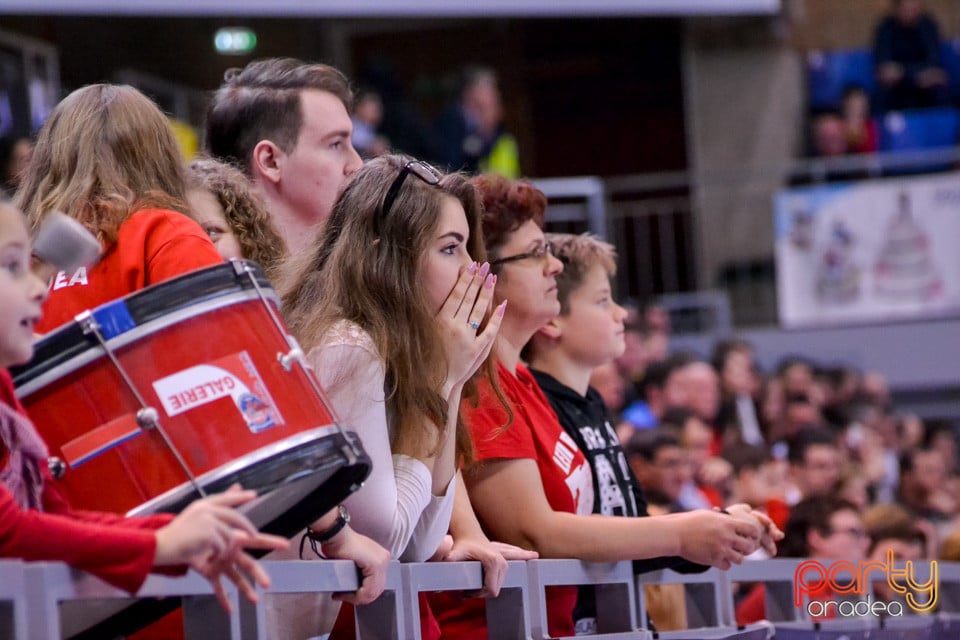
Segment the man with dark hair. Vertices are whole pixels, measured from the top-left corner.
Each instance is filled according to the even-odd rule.
[[[657,427],[664,412],[671,407],[686,407],[688,403],[687,387],[682,374],[685,367],[693,361],[693,357],[683,353],[670,355],[666,360],[650,364],[645,372],[642,385],[642,398],[634,402],[624,410],[622,418],[638,429]]]
[[[943,455],[936,449],[921,447],[904,452],[900,459],[900,482],[898,496],[898,502],[913,512],[917,517],[930,519],[936,522],[945,522],[957,509],[956,501],[945,488],[949,477]]]
[[[238,165],[254,183],[290,253],[294,254],[309,245],[318,227],[326,221],[349,176],[363,164],[351,143],[352,125],[350,115],[352,95],[347,78],[335,68],[322,64],[310,64],[290,58],[272,58],[253,61],[243,69],[228,70],[222,85],[215,94],[207,112],[205,147],[210,154]]]
[[[840,477],[841,469],[839,448],[832,433],[821,428],[811,428],[803,431],[790,442],[788,459],[791,464],[791,475],[799,497],[805,499],[818,496],[830,495],[835,489]]]
[[[668,513],[680,510],[678,500],[681,491],[689,476],[689,463],[686,454],[676,433],[669,429],[658,428],[637,431],[624,447],[629,465],[641,487],[651,513]]]

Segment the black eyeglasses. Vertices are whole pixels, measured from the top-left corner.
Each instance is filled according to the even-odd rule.
[[[433,186],[439,185],[442,175],[438,170],[427,163],[419,160],[411,160],[405,164],[389,188],[383,203],[380,218],[383,219],[389,214],[408,174],[413,174],[427,184]]]
[[[554,249],[553,244],[548,241],[530,251],[523,253],[491,260],[489,263],[491,267],[510,262],[519,261],[530,259],[539,261],[543,263],[547,261],[549,256],[554,256]]]

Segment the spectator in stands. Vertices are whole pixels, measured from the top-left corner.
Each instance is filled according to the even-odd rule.
[[[646,330],[636,305],[624,301],[623,306],[627,314],[624,324],[625,328],[624,336],[625,348],[623,354],[614,360],[617,368],[626,386],[624,406],[628,405],[642,395],[642,381],[647,367],[650,362],[645,350],[644,342],[646,334]]]
[[[838,113],[828,112],[815,116],[812,126],[814,153],[815,157],[824,158],[840,157],[847,154],[847,141],[844,121]]]
[[[729,462],[733,470],[728,486],[727,501],[733,503],[746,503],[757,509],[764,510],[781,529],[785,527],[789,509],[785,502],[786,478],[778,472],[768,448],[762,445],[751,445],[741,443],[727,446],[721,454],[722,458]]]
[[[2,176],[0,176],[0,197],[12,198],[19,185],[32,157],[34,142],[30,137],[18,137],[0,141],[0,167],[2,167]]]
[[[491,68],[473,67],[464,70],[462,87],[458,101],[443,111],[437,120],[438,158],[440,164],[452,170],[469,173],[490,172],[514,178],[520,175],[519,154],[515,138],[504,129],[502,122],[502,108],[500,91],[496,74]]]
[[[761,383],[756,367],[753,346],[742,340],[726,340],[716,343],[711,361],[719,375],[720,385],[720,406],[715,424],[724,442],[740,441],[756,445],[761,444],[764,440],[755,399],[759,392]]]
[[[878,23],[874,36],[874,63],[879,84],[879,106],[881,111],[928,107],[942,104],[944,96],[943,88],[947,83],[947,76],[941,65],[939,29],[934,18],[924,10],[924,0],[892,0],[892,11]]]
[[[928,519],[939,525],[944,523],[958,512],[958,503],[947,487],[948,476],[944,459],[939,451],[928,448],[919,448],[902,453],[900,460],[900,482],[898,496],[898,501],[919,517]]]
[[[687,511],[678,501],[685,483],[690,479],[689,459],[675,430],[671,428],[658,427],[651,429],[639,430],[634,433],[624,448],[629,464],[643,491],[650,513],[654,515]]]
[[[609,366],[611,377],[621,382],[613,360],[624,348],[624,320],[628,312],[613,301],[610,278],[615,274],[616,258],[614,247],[589,235],[547,234],[556,255],[564,263],[564,269],[556,277],[561,313],[535,333],[528,346],[530,370],[554,410],[561,425],[587,458],[592,473],[594,496],[593,513],[601,515],[627,517],[648,516],[647,505],[610,421],[604,401],[588,381],[593,379],[598,366]],[[593,587],[580,587],[574,615],[577,634],[596,633],[596,606]],[[660,630],[677,627],[661,608],[650,614]],[[634,565],[637,572],[664,566],[640,560]],[[670,563],[671,569],[691,568]],[[705,566],[695,565],[696,570],[706,570]]]
[[[458,417],[461,397],[474,401],[474,373],[492,376],[488,357],[507,305],[491,310],[495,280],[484,260],[479,205],[475,191],[461,174],[442,175],[428,165],[399,155],[386,155],[370,161],[350,179],[313,249],[292,260],[281,281],[284,314],[340,418],[358,431],[373,462],[373,473],[347,501],[356,528],[381,543],[397,559],[419,563],[432,558],[451,560],[480,559],[484,564],[487,590],[496,595],[506,569],[502,545],[490,545],[473,514],[458,468],[471,458],[469,438]],[[530,559],[536,555],[512,548],[514,559]],[[424,633],[430,635],[431,621],[424,620]]]
[[[795,355],[784,357],[777,365],[776,375],[782,383],[784,394],[807,394],[812,398],[814,394],[814,375],[815,369],[813,363],[807,358]]]
[[[616,426],[620,413],[624,407],[627,383],[621,375],[615,361],[594,368],[591,374],[589,383],[600,395],[611,416],[611,420]]]
[[[668,408],[688,406],[689,397],[683,369],[693,360],[689,354],[672,354],[667,360],[652,363],[648,366],[643,379],[642,397],[631,404],[623,412],[623,420],[631,424],[637,429],[651,428],[658,425],[661,417]]]
[[[846,153],[852,154],[873,153],[879,149],[879,141],[877,129],[871,115],[869,94],[861,87],[854,85],[845,89],[841,99],[841,113],[844,125],[846,140]]]
[[[308,64],[291,58],[273,58],[253,61],[244,68],[227,70],[224,82],[213,97],[207,113],[205,145],[209,154],[242,168],[254,184],[264,201],[275,227],[292,255],[307,247],[330,214],[334,203],[351,175],[363,164],[351,141],[352,123],[349,115],[353,98],[347,78],[335,68],[321,64]]]
[[[661,421],[661,426],[676,431],[688,461],[687,476],[677,501],[683,510],[717,507],[724,505],[722,490],[733,470],[726,461],[713,455],[715,444],[714,432],[696,410],[685,408],[670,408],[664,414]]]
[[[862,374],[860,385],[860,391],[880,407],[890,407],[891,399],[889,384],[885,375],[877,371],[867,371]]]
[[[789,460],[791,464],[791,477],[794,490],[792,496],[788,496],[788,502],[795,503],[802,499],[833,494],[841,475],[840,452],[834,436],[827,430],[815,428],[807,428],[789,443]]]
[[[805,498],[792,508],[778,551],[779,557],[792,558],[809,558],[821,560],[836,559],[856,563],[865,557],[869,541],[860,513],[855,505],[832,495]],[[746,597],[736,605],[736,622],[742,625],[762,620],[766,617],[764,584],[760,583],[752,588]],[[817,600],[828,600],[835,596],[825,590],[815,595]]]
[[[378,129],[383,119],[383,104],[379,93],[370,88],[362,88],[357,94],[352,119],[353,128],[352,141],[354,147],[363,159],[369,159],[389,152],[389,142],[384,136],[380,134]]]
[[[243,258],[251,260],[259,264],[271,280],[275,278],[278,269],[286,254],[286,250],[282,239],[271,223],[270,217],[259,195],[243,173],[231,165],[209,158],[200,158],[189,164],[187,198],[191,215],[208,235],[224,259]]]
[[[768,432],[771,442],[789,441],[808,428],[822,425],[822,416],[818,408],[811,400],[807,393],[793,392],[785,395],[780,415],[778,421],[772,424]]]
[[[52,211],[60,211],[80,222],[96,236],[105,250],[102,260],[92,268],[81,267],[75,272],[58,274],[36,330],[41,334],[73,320],[76,314],[151,285],[198,268],[222,264],[222,259],[202,229],[187,216],[185,167],[168,120],[152,101],[131,86],[102,84],[86,86],[71,93],[58,104],[40,131],[32,159],[13,203],[26,214],[34,233]]]
[[[541,228],[546,207],[546,196],[529,184],[486,174],[472,180],[484,199],[483,234],[496,275],[495,302],[509,301],[495,348],[498,379],[512,412],[507,412],[485,381],[481,380],[480,404],[465,403],[461,410],[474,442],[476,462],[465,469],[464,475],[477,516],[492,538],[534,549],[544,557],[572,557],[586,560],[609,561],[679,555],[690,561],[724,567],[779,533],[765,517],[740,504],[727,509],[734,517],[708,510],[646,518],[599,517],[592,515],[594,504],[592,473],[583,452],[561,427],[555,413],[521,360],[521,351],[530,338],[560,313],[556,277],[564,265],[554,257]],[[486,638],[483,602],[452,595],[438,613],[446,637]],[[575,588],[560,587],[547,589],[547,632],[553,636],[573,634],[573,611],[577,595]]]
[[[715,369],[707,362],[700,360],[694,360],[683,368],[684,384],[686,388],[687,398],[686,406],[690,408],[710,427],[714,428],[720,405],[720,396],[719,377]]]
[[[908,562],[917,563],[926,559],[934,559],[926,554],[927,540],[925,533],[913,522],[913,518],[907,511],[896,505],[880,505],[878,509],[869,509],[863,512],[863,519],[870,541],[866,560],[885,563],[892,551],[894,563]],[[885,602],[899,601],[906,604],[890,585],[887,579],[872,581],[873,594],[876,598]],[[901,583],[901,587],[906,588],[906,585]]]

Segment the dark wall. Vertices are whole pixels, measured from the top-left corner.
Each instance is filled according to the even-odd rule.
[[[240,24],[254,28],[259,40],[255,56],[287,55],[316,60],[332,48],[321,41],[324,26],[344,28],[346,49],[356,80],[374,75],[391,79],[405,98],[401,132],[413,139],[417,127],[430,121],[455,92],[457,72],[465,63],[484,63],[498,70],[504,94],[507,127],[519,138],[523,171],[530,176],[609,175],[682,169],[686,167],[681,70],[681,23],[677,20],[628,19],[421,21],[342,21],[324,25],[320,20],[288,19],[50,17],[0,17],[0,29],[46,40],[60,48],[61,80],[66,91],[91,82],[111,81],[118,69],[130,68],[200,90],[216,89],[226,69],[248,63],[250,56],[220,56],[213,51],[212,37],[218,27]],[[413,141],[399,145],[407,151],[418,152]]]

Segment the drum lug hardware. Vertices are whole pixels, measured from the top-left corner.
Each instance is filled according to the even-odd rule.
[[[152,407],[146,407],[137,411],[136,418],[137,425],[144,430],[149,430],[155,428],[157,425],[159,417],[156,409]]]
[[[66,463],[60,457],[50,457],[47,461],[49,471],[52,477],[56,480],[62,479],[67,469]]]
[[[87,335],[99,332],[100,326],[96,319],[93,316],[92,311],[86,310],[75,316],[75,320],[80,326],[84,335]]]
[[[295,362],[301,362],[304,356],[303,352],[299,347],[295,347],[285,354],[278,352],[277,357],[278,361],[285,371],[290,372]]]

